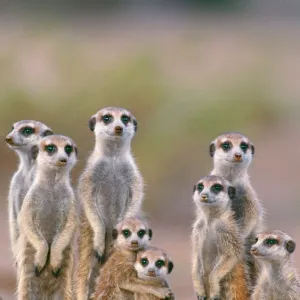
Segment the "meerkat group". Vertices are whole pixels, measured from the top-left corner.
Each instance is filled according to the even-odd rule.
[[[9,189],[8,208],[11,245],[17,276],[17,300],[72,300],[143,300],[176,299],[167,278],[174,266],[171,258],[164,250],[150,245],[152,232],[143,214],[142,207],[144,196],[143,179],[131,153],[131,142],[137,131],[138,123],[133,114],[124,108],[107,107],[100,110],[89,119],[88,126],[95,136],[95,146],[78,181],[77,190],[71,186],[70,173],[77,161],[77,146],[71,138],[53,133],[52,129],[43,123],[32,120],[24,120],[14,123],[12,130],[6,137],[7,145],[18,154],[20,162],[17,172],[13,175]],[[247,137],[239,133],[230,132],[219,136],[211,142],[209,149],[213,162],[213,168],[209,175],[201,178],[194,187],[193,200],[196,210],[196,216],[191,235],[192,260],[191,273],[197,300],[275,300],[279,299],[300,300],[300,281],[291,261],[290,256],[296,245],[292,238],[278,230],[266,232],[264,226],[264,209],[249,180],[248,169],[254,154],[254,146]]]

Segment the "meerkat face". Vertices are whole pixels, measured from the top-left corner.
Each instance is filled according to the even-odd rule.
[[[108,107],[99,111],[89,119],[89,127],[91,131],[94,131],[96,137],[101,137],[107,139],[117,140],[124,139],[132,139],[135,134],[137,130],[137,122],[134,116],[128,111],[122,108],[112,107]]]
[[[137,251],[146,247],[149,243],[152,237],[152,230],[148,228],[147,224],[136,218],[127,218],[117,225],[116,229],[113,230],[113,237],[115,240],[115,246],[119,248],[124,248],[131,251]]]
[[[6,141],[9,147],[15,150],[30,150],[34,146],[36,146],[41,138],[53,134],[52,130],[44,124],[37,121],[31,120],[23,120],[13,124],[12,130],[6,137]]]
[[[194,190],[193,199],[195,203],[198,207],[210,206],[214,207],[223,208],[225,209],[229,204],[230,200],[235,196],[235,188],[229,184],[229,182],[222,177],[218,176],[209,175],[209,176],[203,178],[194,186]]]
[[[134,266],[137,272],[139,278],[149,280],[160,280],[165,278],[167,274],[171,273],[174,266],[172,261],[168,255],[162,250],[154,247],[150,247],[145,250],[138,252],[137,259]]]
[[[64,167],[65,168],[72,168],[75,164],[77,160],[77,149],[76,145],[72,139],[68,137],[60,135],[53,135],[44,138],[40,141],[39,146],[39,152],[37,160],[40,165],[47,165],[47,167],[58,168]]]
[[[250,143],[249,139],[241,134],[237,133],[227,133],[219,136],[211,143],[210,148],[210,154],[213,158],[215,164],[226,165],[224,166],[233,165],[243,167],[248,167],[252,160],[254,153],[254,146]]]
[[[280,231],[276,230],[269,233],[261,233],[257,235],[256,242],[251,248],[251,254],[257,258],[262,260],[271,261],[280,261],[294,252],[296,245],[292,238],[286,234]]]

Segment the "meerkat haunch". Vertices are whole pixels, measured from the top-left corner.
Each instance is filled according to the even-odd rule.
[[[197,208],[197,217],[193,226],[192,237],[192,275],[194,286],[198,299],[204,300],[205,299],[239,300],[248,299],[248,291],[246,281],[246,273],[243,267],[243,240],[231,209],[231,200],[235,194],[235,189],[228,181],[221,177],[210,175],[202,179],[195,185],[194,190],[193,199]]]
[[[256,300],[300,300],[300,280],[291,260],[290,255],[294,252],[296,245],[291,237],[279,230],[272,231],[258,234],[255,244],[251,246],[251,254],[259,261],[262,266],[262,271],[258,279],[258,281],[251,299]]]
[[[72,244],[76,226],[76,208],[75,197],[70,182],[69,174],[77,160],[77,149],[75,144],[70,138],[59,135],[52,135],[42,139],[39,143],[36,174],[33,182],[25,198],[20,212],[18,218],[18,222],[20,229],[20,238],[22,242],[20,245],[21,252],[18,261],[19,266],[18,299],[72,299],[73,250]]]
[[[19,231],[17,223],[17,217],[22,205],[24,198],[32,183],[34,175],[37,150],[37,144],[41,138],[53,134],[51,128],[40,122],[33,120],[22,120],[13,124],[11,132],[6,137],[7,145],[18,154],[20,162],[18,169],[13,176],[10,184],[8,201],[9,221],[11,244],[14,259],[16,259],[18,250],[17,241],[19,235]]]
[[[169,288],[159,288],[149,287],[144,284],[137,281],[134,265],[137,256],[137,252],[147,247],[152,236],[152,231],[148,227],[146,223],[136,218],[127,218],[119,223],[113,233],[115,241],[113,251],[101,269],[99,277],[97,281],[95,293],[91,297],[92,300],[111,300],[134,299],[133,293],[138,291],[150,293],[153,293],[160,296],[160,299],[164,299],[169,292]]]
[[[247,264],[250,269],[250,273],[251,281],[250,286],[254,286],[257,275],[257,266],[254,266],[253,259],[250,254],[250,246],[254,243],[257,233],[263,230],[263,222],[264,210],[254,190],[251,185],[248,174],[248,169],[254,154],[254,147],[247,137],[238,133],[226,133],[217,137],[210,145],[210,153],[213,158],[214,167],[211,173],[211,175],[221,176],[228,180],[236,189],[236,194],[232,201],[232,208],[235,214],[235,217],[241,229],[241,233],[245,239],[245,246],[246,260]]]
[[[89,124],[90,130],[94,132],[96,141],[94,150],[88,160],[86,168],[79,180],[78,191],[78,196],[80,200],[82,209],[79,243],[79,262],[77,274],[77,290],[78,300],[86,300],[89,295],[93,292],[95,280],[98,274],[99,267],[109,255],[112,243],[112,230],[119,222],[125,218],[139,216],[143,197],[143,180],[131,154],[131,141],[134,136],[137,129],[137,122],[134,116],[128,111],[122,108],[108,107],[99,111],[89,119]]]
[[[170,274],[174,266],[172,261],[168,255],[163,250],[153,247],[148,247],[144,250],[138,252],[136,262],[134,266],[137,273],[138,278],[135,282],[145,285],[146,288],[157,289],[165,288],[169,288],[169,284],[167,280],[167,274]],[[176,299],[170,289],[165,295],[161,295],[166,297],[164,298],[159,297],[153,293],[141,291],[134,293],[134,300],[147,300],[172,299]],[[140,290],[134,286],[130,286],[130,283],[122,285],[130,290],[135,291]]]

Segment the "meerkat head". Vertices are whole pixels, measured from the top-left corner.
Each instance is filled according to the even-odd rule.
[[[6,141],[9,147],[17,151],[28,151],[32,149],[32,146],[36,148],[38,143],[40,139],[46,136],[53,134],[51,128],[40,122],[32,120],[22,120],[13,124],[12,130],[6,137]]]
[[[137,218],[126,218],[117,225],[113,232],[113,237],[115,241],[115,247],[124,249],[132,251],[137,251],[145,248],[149,243],[152,238],[152,230],[148,228],[147,222],[144,222]]]
[[[257,259],[271,262],[274,261],[281,261],[295,251],[296,244],[290,236],[283,232],[278,230],[275,230],[267,233],[261,233],[257,235],[255,244],[253,244],[250,251],[252,255],[256,257]]]
[[[254,154],[254,145],[250,142],[248,138],[241,134],[237,133],[224,133],[216,138],[210,145],[209,150],[210,154],[213,158],[215,167],[217,165],[219,166],[241,168],[247,168],[251,162]]]
[[[232,199],[235,195],[236,190],[235,187],[231,186],[229,182],[222,177],[218,176],[210,175],[203,178],[198,181],[198,183],[194,186],[194,190],[193,199],[198,208],[202,208],[206,207],[215,208],[213,207],[223,210],[227,208],[230,203],[230,199]]]
[[[71,169],[75,164],[77,160],[77,146],[71,138],[65,136],[59,135],[52,135],[43,138],[39,143],[39,145],[37,161],[39,165],[44,165],[51,168],[57,169],[58,168],[66,168]]]
[[[167,274],[170,274],[173,269],[174,265],[170,257],[163,250],[153,247],[149,247],[146,249],[138,252],[137,258],[134,266],[137,272],[139,278],[149,280],[160,280],[166,278]]]
[[[130,112],[125,109],[116,107],[107,107],[102,109],[90,118],[89,122],[89,126],[90,130],[94,132],[96,137],[98,138],[114,140],[128,140],[132,139],[135,134],[137,130],[137,122],[134,116]]]

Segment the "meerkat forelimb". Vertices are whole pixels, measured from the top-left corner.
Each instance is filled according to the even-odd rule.
[[[96,289],[91,298],[93,300],[110,300],[133,299],[133,293],[137,291],[153,292],[154,294],[165,295],[170,291],[166,288],[157,289],[150,287],[149,289],[145,284],[135,281],[136,277],[136,272],[134,266],[138,251],[142,250],[148,247],[152,234],[152,230],[148,228],[146,222],[136,218],[127,218],[120,222],[112,233],[115,240],[113,251],[101,269],[100,274],[97,280]]]
[[[251,248],[251,253],[260,263],[262,270],[252,296],[251,300],[277,300],[281,299],[294,300],[300,300],[300,282],[298,274],[294,267],[290,255],[294,252],[296,245],[294,240],[284,232],[278,230],[274,230],[270,232],[262,232],[257,235],[256,242]]]
[[[18,248],[17,245],[17,241],[19,234],[19,229],[17,223],[17,217],[22,205],[24,198],[32,183],[34,175],[37,150],[37,145],[40,139],[45,136],[52,135],[52,130],[46,125],[40,122],[33,120],[22,120],[13,124],[11,132],[6,137],[6,141],[8,146],[18,154],[20,163],[18,169],[14,174],[11,181],[9,190],[8,201],[9,226],[10,232],[11,245],[14,259],[16,260]]]
[[[116,224],[125,218],[131,217],[140,216],[143,196],[143,180],[131,153],[131,141],[134,136],[137,129],[137,122],[134,116],[128,111],[122,108],[108,107],[99,111],[89,119],[89,129],[95,133],[95,148],[88,160],[86,168],[80,178],[78,186],[78,196],[80,200],[82,209],[79,243],[79,264],[77,274],[77,290],[78,300],[85,300],[94,291],[94,281],[100,266],[108,257],[111,250],[112,240],[112,231]]]
[[[232,201],[232,208],[235,214],[234,215],[241,229],[241,232],[245,240],[245,252],[247,265],[250,269],[250,273],[251,281],[248,285],[253,286],[257,277],[258,267],[254,262],[250,254],[250,246],[254,243],[255,237],[264,227],[264,209],[251,184],[248,173],[248,169],[252,161],[255,149],[254,146],[247,137],[239,133],[235,133],[231,132],[220,135],[210,144],[210,154],[213,158],[214,167],[211,173],[211,175],[221,176],[228,180],[232,185],[236,187],[236,194]]]
[[[246,282],[246,274],[242,264],[243,260],[243,240],[231,208],[231,200],[235,194],[235,188],[228,181],[221,177],[211,175],[201,179],[194,187],[193,199],[197,209],[197,215],[196,220],[193,226],[192,237],[192,275],[194,286],[198,299],[216,299],[237,300],[248,299],[248,292]],[[239,279],[233,277],[234,273]],[[233,286],[239,283],[239,286]],[[242,272],[239,271],[242,267]]]
[[[19,295],[23,294],[22,287],[36,292],[39,296],[33,293],[29,299],[55,299],[55,297],[60,297],[64,299],[72,299],[71,277],[73,272],[73,240],[77,223],[76,210],[76,202],[74,193],[70,183],[70,172],[77,160],[77,148],[74,142],[70,138],[59,135],[52,135],[43,138],[39,143],[36,174],[33,182],[25,198],[20,212],[18,218],[18,222],[23,243],[21,247],[23,250],[20,260],[21,275],[19,281]],[[46,294],[48,298],[43,298]],[[18,299],[22,299],[21,295]]]

